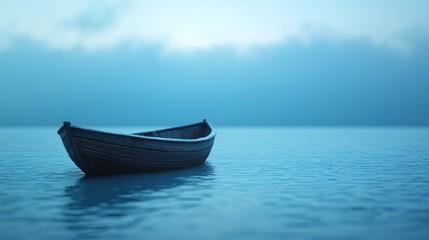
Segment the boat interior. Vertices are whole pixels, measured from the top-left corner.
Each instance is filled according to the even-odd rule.
[[[209,125],[205,122],[200,123],[187,126],[171,128],[147,132],[139,133],[134,134],[136,135],[154,137],[164,138],[183,139],[195,139],[202,138],[207,136],[211,133],[211,129]]]

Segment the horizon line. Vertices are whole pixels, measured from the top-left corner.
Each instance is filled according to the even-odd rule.
[[[215,126],[224,127],[243,127],[247,128],[258,127],[316,127],[360,127],[370,127],[368,128],[376,127],[399,128],[405,127],[416,128],[425,128],[429,127],[429,124],[215,124]],[[169,124],[142,124],[138,125],[134,124],[84,124],[82,125],[78,124],[78,126],[84,126],[107,127],[164,127],[174,126]],[[16,128],[39,127],[53,127],[62,126],[62,122],[58,124],[20,124],[14,125],[4,124],[0,124],[0,128]]]

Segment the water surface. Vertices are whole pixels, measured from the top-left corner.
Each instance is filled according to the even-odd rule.
[[[152,174],[142,174],[92,178],[86,178],[68,157],[56,132],[56,128],[0,128],[0,239],[45,239],[50,238],[87,239],[287,239],[425,239],[429,234],[429,128],[219,128],[214,147],[206,164],[195,168]],[[124,133],[140,131],[142,128],[100,128]]]

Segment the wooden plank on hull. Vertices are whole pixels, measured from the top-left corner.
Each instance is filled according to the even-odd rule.
[[[211,140],[199,142],[181,142],[173,141],[173,142],[148,139],[143,138],[139,136],[129,135],[131,136],[125,136],[106,133],[94,132],[73,128],[72,132],[73,136],[98,141],[104,142],[117,145],[139,148],[166,151],[198,151],[202,149],[210,147],[214,142]]]
[[[191,161],[177,162],[154,162],[140,161],[128,158],[125,158],[103,153],[94,151],[87,149],[82,149],[81,153],[84,157],[98,162],[103,163],[113,168],[117,168],[126,171],[139,171],[144,172],[157,171],[169,169],[180,168],[191,166],[203,163],[205,160],[205,158],[197,159]]]
[[[122,146],[80,138],[74,138],[79,147],[90,149],[97,151],[120,156],[125,157],[147,161],[186,161],[201,157],[206,156],[210,153],[210,148],[199,151],[185,152],[170,152],[158,151],[136,148]]]

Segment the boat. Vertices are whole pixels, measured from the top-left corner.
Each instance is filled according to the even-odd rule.
[[[183,126],[131,134],[119,134],[79,127],[71,124],[70,122],[64,122],[62,127],[57,132],[60,136],[64,146],[69,156],[79,169],[89,176],[144,172],[154,172],[196,166],[204,163],[210,154],[215,138],[216,133],[209,122],[204,119],[202,122]]]

